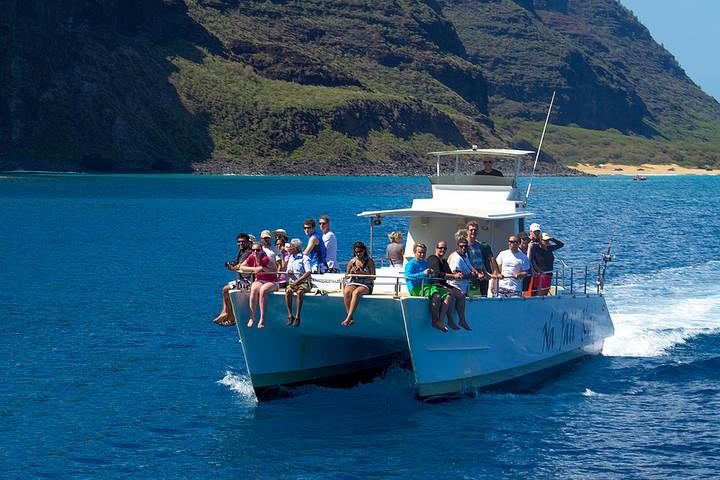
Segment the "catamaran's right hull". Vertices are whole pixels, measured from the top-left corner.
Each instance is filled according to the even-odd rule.
[[[544,297],[496,299],[471,299],[466,306],[467,318],[473,329],[470,333],[463,330],[444,333],[432,328],[428,320],[427,301],[421,298],[402,298],[403,312],[418,396],[425,397],[457,393],[480,387],[505,383],[515,379],[531,377],[580,357],[601,352],[605,338],[613,335],[613,327],[604,299],[601,295],[565,295]]]

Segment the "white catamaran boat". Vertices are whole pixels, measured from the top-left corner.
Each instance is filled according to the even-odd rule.
[[[602,292],[605,263],[599,265],[597,281],[588,293],[586,272],[584,287],[574,288],[571,275],[556,271],[554,285],[549,296],[499,298],[471,297],[466,300],[466,317],[473,329],[445,332],[432,327],[428,299],[408,295],[402,272],[392,267],[378,268],[373,294],[363,297],[354,316],[355,322],[350,328],[339,325],[346,314],[342,294],[343,274],[313,275],[313,285],[321,294],[306,294],[299,328],[287,327],[284,321],[267,321],[265,329],[247,328],[241,320],[249,317],[247,290],[233,290],[231,297],[247,368],[258,400],[268,399],[287,391],[287,387],[308,383],[349,383],[364,374],[380,371],[403,359],[408,360],[414,374],[416,393],[419,398],[453,394],[518,380],[532,380],[556,367],[583,356],[600,353],[605,339],[613,335],[614,329]],[[536,152],[498,149],[477,149],[431,153],[437,157],[437,174],[429,178],[432,185],[432,199],[414,199],[410,208],[363,212],[358,215],[370,218],[370,231],[387,216],[404,216],[410,219],[405,248],[406,262],[412,255],[412,245],[418,241],[432,246],[442,239],[454,246],[454,233],[472,220],[479,224],[478,239],[493,246],[504,245],[508,236],[523,230],[525,218],[533,214],[525,210],[516,183],[520,158]],[[458,161],[472,154],[515,158],[515,177],[459,175]],[[266,319],[285,319],[286,315],[283,291],[269,295]],[[455,158],[454,175],[440,175],[441,159]]]

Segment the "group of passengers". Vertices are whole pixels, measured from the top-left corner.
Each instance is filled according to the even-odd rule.
[[[470,295],[491,296],[547,295],[550,289],[555,250],[562,247],[563,243],[542,232],[538,223],[532,223],[529,235],[524,232],[508,237],[508,248],[494,257],[490,245],[477,239],[478,224],[473,220],[455,234],[456,250],[446,257],[448,247],[446,241],[437,241],[433,255],[427,256],[427,245],[417,242],[413,247],[413,257],[406,262],[403,271],[410,295],[430,298],[431,326],[443,332],[461,329],[472,330],[465,317],[465,298]],[[264,328],[267,294],[284,287],[289,326],[300,326],[304,294],[311,291],[311,273],[337,272],[337,240],[330,228],[330,218],[323,214],[318,222],[323,235],[315,231],[315,221],[307,218],[302,226],[307,239],[305,249],[299,238],[289,240],[285,229],[265,230],[260,234],[260,242],[243,232],[237,236],[238,252],[235,261],[226,263],[227,268],[239,274],[239,279],[224,286],[222,311],[214,321],[221,326],[235,325],[236,321],[230,304],[229,291],[235,288],[249,288],[249,317],[246,327],[255,325],[256,313],[259,306],[258,328]],[[347,327],[353,325],[355,312],[361,297],[372,293],[376,273],[375,264],[364,242],[354,242],[353,256],[346,266],[343,296],[347,315],[340,325]],[[390,232],[386,255],[392,266],[400,268],[405,260],[401,232]],[[458,323],[454,321],[453,313],[457,313]],[[293,311],[293,297],[296,301]]]
[[[265,230],[261,231],[259,243],[253,236],[243,233],[237,235],[238,252],[235,261],[225,263],[226,268],[239,274],[239,278],[223,287],[221,312],[213,321],[220,326],[236,325],[236,320],[231,306],[229,294],[230,290],[238,288],[248,288],[250,292],[249,301],[250,314],[246,327],[253,327],[257,316],[256,312],[259,306],[259,315],[258,328],[265,328],[265,314],[268,294],[284,287],[288,314],[288,325],[299,326],[304,293],[310,292],[310,273],[337,272],[337,238],[330,228],[330,218],[324,214],[318,221],[321,233],[316,231],[315,219],[308,218],[303,224],[303,230],[307,238],[305,249],[302,241],[297,238],[289,239],[286,230],[279,228],[272,232]],[[292,307],[293,297],[297,298],[295,312]]]

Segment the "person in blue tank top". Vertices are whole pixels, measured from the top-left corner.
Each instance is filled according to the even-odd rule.
[[[324,273],[328,269],[326,261],[326,248],[321,235],[315,231],[315,221],[312,219],[305,219],[303,229],[308,239],[306,248],[303,252],[310,260],[312,269],[312,273]]]

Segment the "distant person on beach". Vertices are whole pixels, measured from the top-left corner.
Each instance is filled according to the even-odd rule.
[[[337,239],[335,235],[331,230],[330,223],[330,218],[326,215],[322,215],[319,219],[318,223],[322,234],[322,240],[325,246],[326,254],[326,264],[329,272],[338,272],[337,255]]]
[[[439,286],[430,283],[431,277],[435,274],[425,259],[427,251],[426,245],[422,243],[416,243],[413,247],[414,256],[405,264],[404,273],[406,280],[406,285],[409,292],[412,296],[422,296],[430,299],[431,321],[431,326],[443,332],[447,332],[448,328],[444,324],[444,317],[446,316],[448,305],[445,301],[450,294],[448,290]]]
[[[310,260],[312,271],[312,273],[323,273],[327,271],[326,254],[326,248],[321,235],[315,230],[315,221],[309,218],[305,220],[303,228],[304,232],[307,237],[307,245],[303,252]]]
[[[483,160],[483,169],[476,172],[475,171],[475,175],[480,175],[495,176],[504,177],[503,173],[498,170],[493,168],[493,160],[488,158]]]
[[[302,252],[302,243],[299,239],[295,238],[289,242],[290,255],[286,272],[289,276],[289,280],[286,289],[285,294],[288,317],[287,326],[299,327],[301,320],[301,313],[304,295],[311,291],[310,277],[312,268],[309,257]],[[293,295],[297,296],[296,310],[293,316],[292,307]]]
[[[404,247],[402,243],[403,239],[402,233],[398,231],[391,231],[388,235],[390,242],[386,248],[386,257],[390,262],[391,266],[396,267],[402,267],[404,260]]]
[[[551,286],[554,266],[554,251],[564,246],[564,243],[554,238],[547,233],[542,233],[539,245],[532,250],[532,257],[529,258],[532,269],[532,278],[530,288],[529,288],[533,295],[544,296],[548,294]]]
[[[250,329],[253,325],[256,317],[256,308],[259,302],[260,316],[257,328],[261,329],[265,327],[265,313],[267,302],[267,297],[270,292],[278,290],[277,277],[277,267],[275,259],[266,254],[262,244],[257,242],[252,244],[251,251],[251,255],[238,267],[238,271],[254,274],[255,278],[250,287],[249,304],[250,316],[246,326]]]
[[[522,291],[522,278],[529,275],[530,265],[527,255],[519,250],[519,241],[517,236],[513,235],[508,238],[508,244],[509,248],[500,252],[496,259],[502,275],[497,288],[498,296],[508,297],[521,295]]]
[[[348,262],[346,270],[346,283],[343,291],[346,310],[347,314],[341,325],[346,326],[351,326],[354,322],[353,316],[357,308],[360,298],[364,295],[372,293],[374,285],[375,265],[373,259],[369,256],[367,248],[363,242],[358,241],[353,244],[353,258]]]
[[[249,283],[249,276],[241,276],[236,280],[232,281],[223,287],[222,292],[222,308],[220,314],[212,321],[221,326],[234,326],[236,322],[232,308],[229,294],[230,290],[246,287]],[[238,249],[235,260],[224,263],[228,270],[238,273],[237,267],[251,254],[250,245],[250,239],[248,233],[239,233],[236,238]]]

